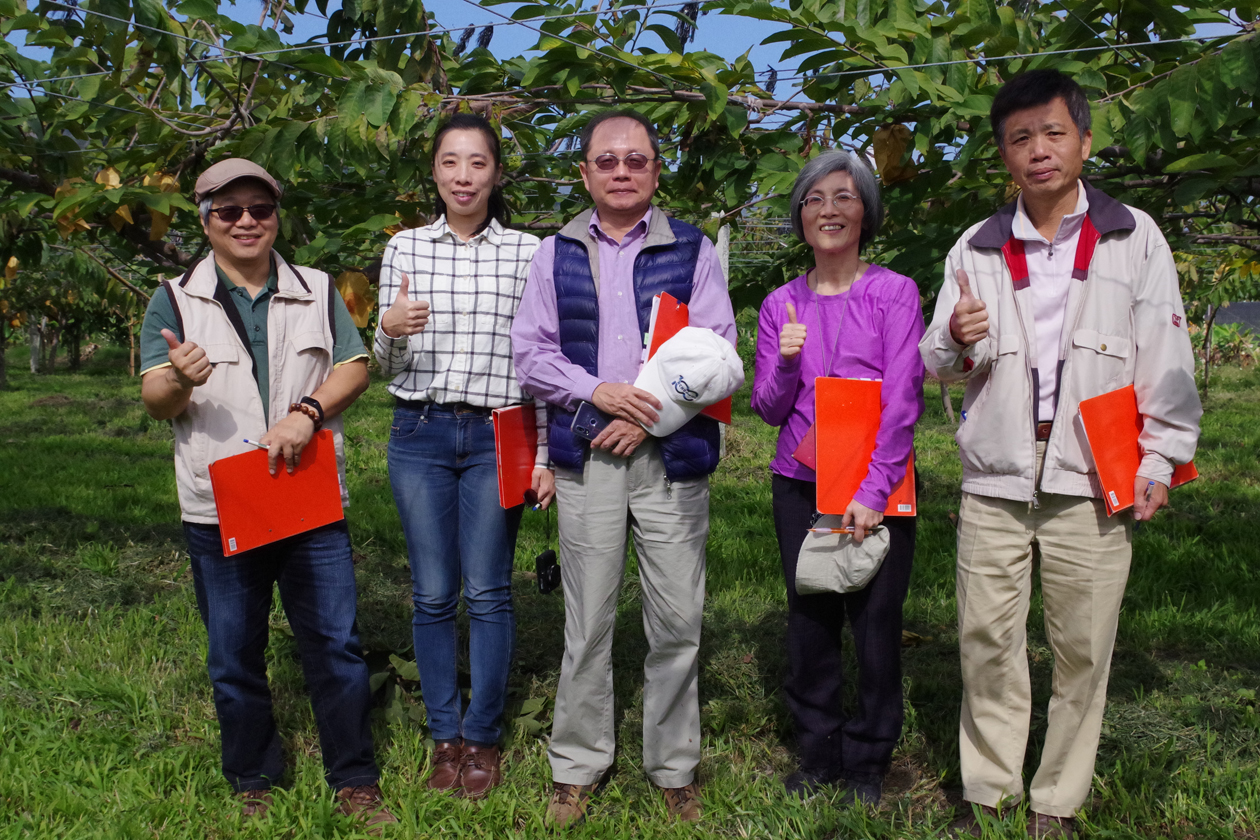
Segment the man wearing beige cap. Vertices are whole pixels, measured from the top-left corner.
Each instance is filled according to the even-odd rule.
[[[238,554],[224,557],[208,464],[250,449],[247,438],[267,447],[270,470],[295,470],[303,448],[322,425],[333,433],[344,505],[346,499],[341,414],[368,386],[367,353],[343,303],[326,273],[288,265],[272,248],[277,236],[280,187],[272,176],[252,162],[230,158],[208,168],[196,182],[195,197],[212,252],[177,279],[164,281],[151,300],[142,329],[142,398],[150,416],[174,423],[177,488],[191,561],[197,605],[208,632],[208,665],[221,732],[222,771],[240,798],[245,816],[265,815],[284,766],[267,680],[265,654],[273,589],[276,584],[299,649],[319,732],[327,782],[336,791],[337,811],[360,819],[371,829],[397,821],[383,805],[369,724],[370,690],[355,623],[356,591],[349,536],[345,520]]]

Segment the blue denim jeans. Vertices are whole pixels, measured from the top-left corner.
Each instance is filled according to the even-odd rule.
[[[319,733],[326,780],[334,789],[376,783],[379,778],[369,723],[371,703],[368,669],[361,652],[356,622],[356,590],[348,528],[342,521],[231,557],[223,556],[219,526],[183,523],[190,554],[197,604],[209,637],[207,662],[221,734],[223,774],[236,791],[266,789],[279,781],[284,769],[280,738],[274,721],[265,660],[273,588],[276,584],[298,647]]]
[[[497,744],[515,638],[515,618],[511,595],[511,573],[522,506],[504,510],[499,503],[492,420],[488,414],[447,410],[431,406],[422,408],[396,407],[388,449],[389,474],[408,549],[413,583],[413,636],[422,692],[434,741],[464,740],[483,745]],[[470,625],[469,654],[472,687],[469,707],[464,715],[457,680],[456,613],[461,584]]]

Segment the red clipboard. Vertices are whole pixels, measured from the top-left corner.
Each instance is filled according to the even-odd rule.
[[[798,454],[812,435],[815,449],[817,492],[817,510],[824,514],[843,514],[867,475],[880,425],[882,381],[828,377],[818,377],[815,381],[815,423],[794,455],[797,460],[807,463]],[[906,474],[890,490],[884,516],[913,516],[917,514],[917,499],[914,478],[914,455],[912,450],[906,464]]]
[[[525,503],[525,493],[532,488],[532,475],[536,457],[538,436],[534,404],[524,404],[492,410],[492,414],[500,504],[505,510]]]
[[[267,451],[256,449],[211,462],[209,472],[220,526],[223,555],[230,556],[344,519],[335,445],[331,431],[324,429],[316,433],[302,451],[299,464],[291,476],[281,464],[274,476],[269,473]]]
[[[646,344],[648,349],[644,360],[649,359],[670,338],[684,327],[689,325],[688,306],[667,293],[655,295]],[[732,424],[732,398],[728,397],[702,409],[701,414],[728,425]]]
[[[1135,482],[1143,455],[1139,440],[1144,421],[1138,410],[1134,387],[1130,385],[1078,403],[1080,414],[1103,491],[1104,502],[1109,516],[1133,506]],[[1174,467],[1170,487],[1176,487],[1198,478],[1197,468],[1192,462]]]

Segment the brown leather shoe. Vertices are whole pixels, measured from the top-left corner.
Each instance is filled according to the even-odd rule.
[[[555,828],[562,829],[582,824],[585,820],[592,799],[601,784],[579,785],[554,782],[553,791],[547,810],[546,821]]]
[[[461,758],[463,747],[459,741],[445,741],[436,743],[432,760],[433,770],[427,784],[430,789],[441,791],[457,791],[460,787],[460,778]]]
[[[946,836],[951,838],[982,837],[983,831],[980,821],[977,817],[976,812],[992,820],[1001,820],[1000,812],[995,808],[965,801],[961,807],[965,809],[961,816],[951,823]]]
[[[465,743],[459,768],[462,793],[463,798],[474,800],[483,798],[491,789],[501,783],[500,753],[498,746],[483,747]]]
[[[1074,817],[1058,817],[1030,811],[1027,832],[1029,836],[1038,840],[1074,840],[1076,836],[1075,826],[1076,822]]]
[[[703,809],[699,794],[699,786],[698,781],[694,781],[689,784],[678,788],[660,788],[665,799],[669,815],[683,822],[695,822],[701,820]]]
[[[385,807],[382,793],[378,784],[342,788],[336,792],[337,806],[335,810],[341,814],[358,820],[366,827],[367,833],[376,836],[380,834],[380,825],[397,823],[398,819]]]
[[[242,816],[247,818],[254,817],[265,818],[273,801],[269,789],[258,789],[238,792],[235,797],[241,802],[241,810]]]

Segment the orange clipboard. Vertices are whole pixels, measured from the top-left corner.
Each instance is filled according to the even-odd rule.
[[[816,451],[817,510],[824,514],[843,514],[867,475],[879,428],[881,412],[881,381],[818,376],[815,381],[815,424],[806,438],[813,434]],[[906,473],[890,491],[884,516],[913,516],[917,514],[917,501],[914,477],[914,454],[912,450],[907,460]]]
[[[274,476],[269,473],[267,451],[256,449],[215,461],[208,466],[218,516],[224,556],[231,556],[344,519],[335,447],[331,431],[324,429],[316,433],[302,451],[299,463],[292,476],[281,465]]]
[[[500,505],[504,508],[512,508],[524,504],[526,491],[532,490],[532,476],[537,448],[538,433],[536,425],[535,404],[524,404],[492,410],[492,414]]]
[[[688,306],[667,293],[660,293],[654,297],[646,344],[648,349],[643,361],[649,359],[670,338],[683,328],[689,325]],[[701,414],[728,425],[732,425],[732,398],[728,397],[702,409]]]
[[[1133,506],[1135,482],[1143,455],[1139,440],[1144,421],[1138,410],[1134,386],[1128,386],[1079,402],[1080,414],[1103,492],[1103,497],[1109,516]],[[1197,469],[1192,461],[1174,468],[1170,487],[1176,487],[1198,478]]]

